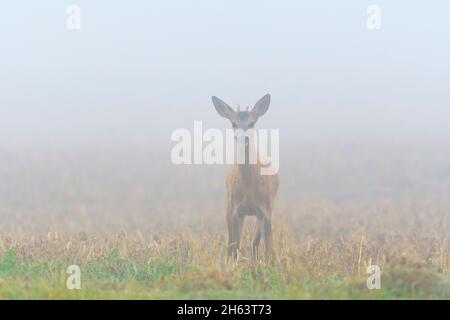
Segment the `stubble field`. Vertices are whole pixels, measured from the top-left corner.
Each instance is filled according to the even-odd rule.
[[[280,190],[273,215],[275,256],[273,263],[250,260],[250,240],[254,230],[254,220],[247,218],[239,260],[227,259],[224,180],[226,166],[173,166],[167,152],[149,152],[149,147],[99,148],[72,150],[4,149],[0,155],[0,298],[115,299],[197,299],[239,298],[244,299],[394,299],[429,298],[450,299],[450,197],[450,154],[440,147],[395,146],[342,146],[318,145],[302,142],[283,155],[280,168]],[[81,289],[69,290],[65,284],[69,276],[66,271],[71,264],[79,266],[81,273]],[[369,265],[378,265],[381,271],[381,289],[369,290],[366,285]]]

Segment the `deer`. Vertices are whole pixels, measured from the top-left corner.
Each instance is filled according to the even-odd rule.
[[[240,143],[245,145],[245,162],[233,164],[226,176],[226,185],[227,197],[226,218],[228,229],[228,254],[237,260],[239,250],[244,220],[246,216],[256,216],[257,222],[252,244],[252,256],[254,260],[258,259],[258,250],[261,238],[263,238],[266,260],[269,261],[273,258],[272,213],[279,182],[277,173],[272,175],[261,175],[261,165],[260,156],[251,145],[251,140],[246,136],[247,132],[253,130],[258,119],[267,112],[271,99],[270,94],[265,94],[254,106],[251,111],[241,111],[239,107],[235,110],[217,97],[212,96],[212,102],[217,112],[220,116],[229,120],[234,131],[235,146]],[[251,152],[256,152],[257,161],[253,163],[249,162]]]

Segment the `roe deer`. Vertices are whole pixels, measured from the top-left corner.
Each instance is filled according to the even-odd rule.
[[[251,111],[235,111],[224,102],[216,97],[211,98],[217,112],[223,117],[231,121],[233,129],[235,130],[235,146],[238,142],[243,144],[245,148],[245,162],[233,165],[226,178],[227,200],[227,209],[226,213],[227,219],[229,238],[229,253],[236,259],[239,248],[243,224],[245,216],[256,216],[257,220],[256,229],[252,245],[252,255],[254,259],[257,259],[258,248],[262,235],[264,243],[266,260],[270,260],[273,252],[272,241],[272,229],[271,218],[274,200],[278,189],[278,175],[260,175],[261,163],[259,159],[260,155],[255,154],[256,161],[250,163],[251,152],[255,152],[247,136],[242,134],[252,130],[258,118],[265,114],[269,107],[271,95],[267,94],[258,101]],[[242,143],[242,136],[246,137]]]

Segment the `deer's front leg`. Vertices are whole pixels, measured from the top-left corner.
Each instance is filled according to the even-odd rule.
[[[259,259],[258,258],[258,251],[259,245],[261,238],[261,219],[257,218],[258,219],[256,225],[255,233],[252,244],[252,258],[255,260]]]
[[[272,228],[271,215],[272,211],[271,206],[268,207],[262,206],[258,209],[257,214],[258,222],[258,226],[264,242],[265,252],[265,257],[268,262],[272,260],[273,256],[273,249]]]
[[[273,249],[272,230],[272,225],[270,217],[266,216],[262,219],[262,230],[264,241],[265,251],[265,255],[266,261],[271,261],[273,253]]]
[[[243,226],[244,218],[244,216],[239,213],[239,210],[236,210],[236,211],[233,218],[233,230],[234,236],[233,234],[234,246],[233,251],[235,256],[233,257],[237,258],[237,253],[240,247],[240,243]]]
[[[233,234],[233,207],[231,202],[229,201],[227,205],[227,210],[226,215],[228,231],[228,253],[230,256],[232,252]]]
[[[229,253],[234,257],[232,258],[237,258],[237,252],[240,246],[240,242],[243,225],[244,216],[241,214],[239,205],[234,204],[227,218],[229,229]]]

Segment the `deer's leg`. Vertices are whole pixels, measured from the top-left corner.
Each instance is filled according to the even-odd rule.
[[[230,256],[232,252],[233,236],[233,209],[231,203],[228,203],[227,206],[227,211],[226,215],[228,230],[228,253]]]
[[[273,250],[272,233],[272,227],[271,220],[269,217],[265,216],[262,220],[262,231],[264,240],[265,252],[265,256],[267,261],[270,261],[272,257]]]
[[[258,256],[258,251],[259,245],[261,238],[261,225],[262,227],[261,219],[257,217],[256,228],[252,244],[252,256],[254,260],[257,260]]]
[[[236,210],[233,215],[232,228],[232,232],[233,236],[232,237],[233,241],[231,244],[231,250],[234,258],[237,258],[237,252],[239,249],[242,230],[244,217],[240,213],[239,215],[239,210]]]

